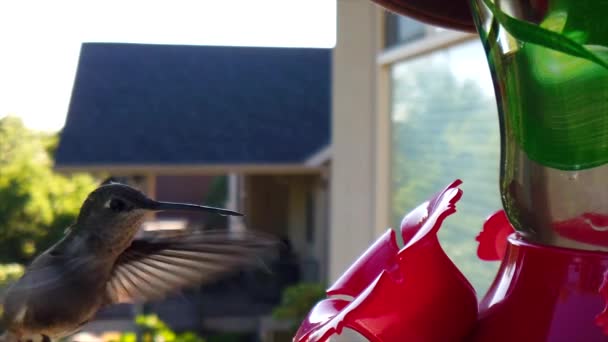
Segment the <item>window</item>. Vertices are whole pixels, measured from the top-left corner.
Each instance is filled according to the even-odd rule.
[[[433,50],[425,54],[399,60],[387,66],[390,80],[390,112],[392,136],[391,168],[392,180],[392,224],[397,227],[403,215],[457,178],[462,179],[464,195],[457,206],[458,212],[447,219],[439,235],[442,245],[450,257],[473,284],[479,295],[484,294],[496,272],[499,263],[483,262],[477,259],[475,238],[487,216],[502,207],[499,192],[499,167],[500,139],[497,114],[491,78],[481,43],[476,38]]]
[[[385,39],[386,47],[391,47],[424,37],[427,30],[425,25],[418,21],[389,12],[385,12]]]

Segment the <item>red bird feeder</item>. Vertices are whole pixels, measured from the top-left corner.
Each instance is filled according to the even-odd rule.
[[[456,203],[462,195],[457,180],[404,217],[399,231],[388,230],[327,290],[328,297],[313,308],[293,339],[299,342],[325,341],[348,326],[373,342],[430,341],[608,341],[608,278],[608,195],[605,189],[608,179],[608,28],[605,17],[608,2],[595,0],[462,0],[373,0],[388,9],[429,23],[460,30],[477,30],[484,46],[492,73],[500,116],[501,140],[500,187],[504,208],[489,217],[478,237],[478,257],[488,261],[502,261],[493,284],[479,303],[472,287],[441,248],[437,236],[443,220],[456,210]],[[395,234],[402,234],[404,246],[398,247]]]

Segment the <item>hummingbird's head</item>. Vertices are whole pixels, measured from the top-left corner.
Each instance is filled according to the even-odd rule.
[[[134,235],[139,229],[144,221],[146,213],[158,211],[173,210],[182,210],[208,212],[222,215],[243,216],[240,213],[225,209],[191,204],[156,201],[148,197],[142,192],[125,184],[117,183],[109,183],[99,187],[89,194],[82,206],[76,224],[76,228],[93,232],[98,236],[102,236],[107,242],[119,245],[127,244],[126,248]]]

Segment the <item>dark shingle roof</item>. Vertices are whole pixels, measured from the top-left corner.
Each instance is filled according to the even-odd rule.
[[[82,49],[67,119],[56,154],[57,166],[108,164],[186,164],[299,163],[330,143],[330,75],[331,49],[153,45],[101,43],[84,43]]]

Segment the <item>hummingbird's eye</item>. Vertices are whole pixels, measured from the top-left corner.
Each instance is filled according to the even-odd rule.
[[[120,199],[114,198],[105,203],[105,207],[106,207],[115,212],[123,212],[128,210],[129,209],[126,202]]]

